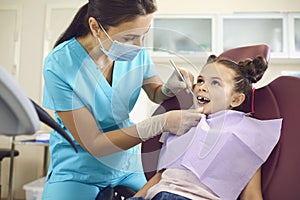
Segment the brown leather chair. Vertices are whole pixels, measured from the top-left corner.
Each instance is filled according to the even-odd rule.
[[[158,160],[161,144],[158,140],[159,140],[160,136],[157,136],[147,141],[142,144],[142,160],[145,173],[147,179],[150,179],[156,172],[156,168]],[[263,56],[269,62],[270,54],[270,49],[267,45],[263,44],[247,46],[235,48],[225,51],[218,56],[225,57],[234,61],[239,62],[249,58],[252,59],[259,55]],[[169,99],[164,102],[157,108],[153,114],[154,115],[160,114],[172,110],[185,109],[189,109],[193,105],[192,96],[184,91],[182,91],[174,97]],[[251,107],[249,104],[248,109],[244,110],[246,112],[251,112]]]
[[[262,189],[264,200],[281,200],[285,199],[292,200],[300,200],[300,192],[299,188],[300,182],[300,160],[298,156],[300,149],[300,122],[297,116],[300,112],[300,95],[299,91],[300,85],[300,78],[288,76],[281,76],[274,80],[264,87],[257,89],[254,94],[254,117],[258,119],[266,119],[283,118],[283,121],[280,140],[265,163],[262,166]],[[142,147],[143,155],[143,165],[151,165],[152,169],[155,169],[155,164],[150,164],[157,161],[160,147],[158,137],[143,143]],[[151,171],[148,166],[146,175],[148,179],[152,177],[155,172]],[[150,152],[147,154],[152,156],[150,161],[146,159],[148,155],[143,152]],[[173,109],[171,104],[171,108],[165,106],[165,110]],[[159,108],[156,113],[161,112]]]
[[[253,59],[257,56],[260,55],[264,57],[268,62],[270,58],[270,47],[264,44],[258,44],[260,45],[256,45],[239,47],[231,49],[225,51],[218,56],[223,57],[224,57],[232,60],[236,62],[243,61],[248,58]]]
[[[300,123],[298,115],[300,112],[300,95],[299,91],[300,85],[300,78],[288,76],[281,76],[262,88],[256,89],[254,96],[254,117],[260,119],[264,119],[283,118],[283,122],[280,140],[265,163],[262,166],[262,189],[264,200],[280,200],[284,199],[293,200],[300,200],[300,190],[298,189],[300,184],[300,159],[297,158],[300,151]],[[157,163],[159,152],[161,145],[158,141],[159,137],[157,137],[142,143],[143,163],[146,173],[148,179],[154,175]],[[229,58],[237,62],[246,58],[252,58],[259,54],[264,56],[268,61],[270,53],[269,48],[265,45],[258,45],[254,46],[242,47],[225,51],[220,56]],[[180,95],[164,102],[159,107],[154,113],[154,115],[162,113],[170,110],[179,109],[185,109],[190,107],[192,103],[189,96],[185,94],[180,94]],[[251,105],[248,105],[248,109],[250,110]],[[185,97],[180,96],[185,95]]]
[[[300,160],[298,155],[300,151],[300,121],[298,115],[300,112],[300,95],[299,91],[300,85],[300,78],[288,76],[281,76],[264,87],[256,90],[254,94],[254,111],[255,109],[254,117],[260,119],[283,118],[283,121],[280,140],[266,162],[262,165],[262,189],[264,200],[280,200],[284,199],[293,200],[300,200],[300,192],[299,188],[300,184]]]

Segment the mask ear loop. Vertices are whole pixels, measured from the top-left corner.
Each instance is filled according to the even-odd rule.
[[[103,26],[102,26],[100,22],[98,22],[99,25],[101,29],[106,35],[111,42],[113,43],[113,40],[112,39],[105,30]],[[98,37],[100,36],[96,36],[97,39],[101,47],[101,50],[104,52],[108,52],[104,47],[102,43],[100,38]]]
[[[254,102],[255,104],[254,100],[255,96],[255,87],[252,88],[251,101],[251,114],[254,114],[255,112],[255,107]]]
[[[112,38],[111,38],[104,28],[101,24],[102,23],[98,22],[99,25],[102,30],[106,35],[111,42],[113,42]]]

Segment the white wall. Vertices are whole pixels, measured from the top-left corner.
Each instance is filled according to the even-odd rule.
[[[81,0],[1,0],[0,2],[0,9],[9,7],[12,5],[21,7],[20,53],[19,64],[19,73],[17,77],[17,80],[27,95],[38,103],[41,104],[42,78],[42,69],[44,44],[45,24],[47,4],[55,5],[56,3],[64,6],[70,4],[74,5],[75,4],[82,5],[87,1]],[[16,145],[16,149],[20,150],[20,155],[15,158],[14,169],[14,195],[15,199],[25,199],[25,192],[22,188],[23,185],[36,179],[42,176],[43,151],[43,147],[41,146]],[[2,197],[7,196],[8,186],[9,159],[3,159],[2,176]],[[0,147],[9,147],[10,139],[4,136],[0,136]],[[15,139],[27,139],[32,138],[35,136],[20,136]],[[42,126],[43,130],[48,128]]]
[[[298,0],[252,0],[254,1],[246,0],[226,0],[228,1],[220,0],[214,0],[210,1],[202,0],[187,0],[183,1],[165,0],[157,0],[158,6],[158,12],[165,14],[187,14],[210,13],[220,13],[243,12],[288,12],[299,11],[300,5]]]
[[[22,7],[21,18],[20,47],[19,70],[18,81],[28,96],[35,100],[36,102],[41,103],[42,79],[42,72],[44,45],[46,10],[48,3],[60,5],[76,4],[81,5],[87,1],[82,0],[0,0],[0,8],[10,5],[18,5]],[[249,0],[245,1],[235,0],[215,0],[211,1],[203,0],[187,0],[183,1],[165,0],[158,0],[158,13],[163,14],[194,14],[244,12],[277,12],[300,11],[300,5],[299,0]],[[38,146],[25,146],[19,145],[15,147],[22,153],[15,159],[14,178],[14,184],[15,198],[20,199],[24,198],[25,194],[22,188],[24,184],[42,176],[42,152],[43,148]],[[294,71],[299,70],[298,63],[292,62],[286,60],[281,63],[270,63],[270,69],[260,84],[265,84],[279,75],[281,70],[290,70]],[[2,175],[3,175],[1,182],[2,184],[3,195],[6,196],[8,180],[8,159],[3,161]],[[0,143],[1,147],[8,146],[9,139],[0,135]],[[162,66],[161,71],[165,71],[163,77],[165,80],[166,72]],[[29,138],[23,136],[16,139]],[[140,113],[144,118],[145,112]],[[139,115],[136,120],[142,119]],[[164,63],[159,63],[159,65],[164,66]],[[139,110],[144,106],[139,105]],[[151,109],[146,112],[148,115]],[[146,100],[142,97],[142,102]]]

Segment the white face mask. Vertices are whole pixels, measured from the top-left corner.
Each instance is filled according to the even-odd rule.
[[[101,47],[100,48],[105,54],[113,60],[116,61],[131,61],[139,54],[142,49],[141,47],[135,45],[125,44],[111,39],[111,38],[104,29],[100,23],[99,24],[101,28],[107,36],[112,42],[112,44],[108,51],[105,49],[99,37],[97,37]]]

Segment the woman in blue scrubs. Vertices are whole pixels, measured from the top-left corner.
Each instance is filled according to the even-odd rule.
[[[43,74],[45,82],[43,104],[45,108],[53,110],[57,121],[69,134],[77,145],[79,152],[75,152],[71,145],[55,131],[51,132],[50,143],[50,151],[51,159],[43,194],[43,200],[94,200],[105,187],[120,185],[139,190],[146,182],[141,164],[140,156],[137,144],[166,131],[182,134],[197,124],[201,117],[200,111],[190,110],[173,111],[147,119],[135,125],[129,120],[129,112],[133,109],[142,88],[153,102],[159,103],[187,87],[174,73],[164,85],[155,72],[153,64],[147,51],[142,47],[144,36],[148,32],[152,18],[152,13],[156,11],[156,3],[152,0],[91,0],[80,9],[70,25],[56,43],[54,49],[45,59]],[[185,71],[180,70],[187,80],[193,80],[191,74]]]

